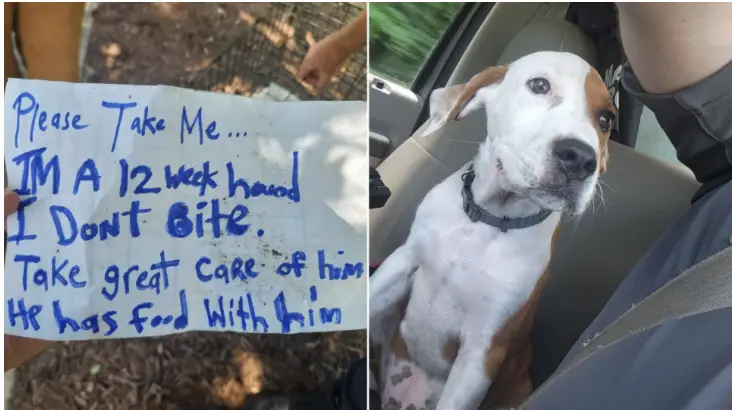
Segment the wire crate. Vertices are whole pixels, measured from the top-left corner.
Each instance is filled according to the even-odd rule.
[[[195,74],[188,86],[193,89],[224,92],[248,96],[255,96],[267,92],[269,97],[278,100],[366,100],[367,62],[365,49],[360,51],[349,58],[324,92],[317,94],[312,86],[296,79],[300,65],[310,45],[337,30],[357,16],[363,9],[364,3],[273,3],[220,54],[212,60],[211,64]]]

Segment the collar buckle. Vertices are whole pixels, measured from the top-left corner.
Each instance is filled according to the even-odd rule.
[[[509,226],[510,220],[508,217],[504,216],[501,220],[499,224],[499,228],[502,233],[506,233],[509,229]]]
[[[480,210],[476,209],[473,207],[468,203],[466,203],[465,210],[466,214],[473,223],[480,221],[482,216]]]

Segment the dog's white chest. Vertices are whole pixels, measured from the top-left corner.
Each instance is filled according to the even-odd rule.
[[[410,305],[423,307],[411,318],[421,317],[420,321],[440,332],[462,332],[467,326],[479,333],[484,326],[487,331],[503,324],[527,300],[550,260],[552,234],[559,220],[559,215],[551,215],[546,221],[530,228],[504,232],[483,223],[471,223],[464,215],[459,196],[448,196],[445,191],[459,190],[461,184],[459,176],[455,176],[429,194],[418,213],[412,232],[414,240],[418,270],[414,276]]]
[[[482,223],[472,223],[457,213],[448,218],[443,211],[442,218],[420,226],[415,244],[418,267],[413,279],[408,309],[401,330],[413,358],[425,371],[437,378],[444,378],[452,365],[440,358],[440,352],[446,340],[459,337],[461,349],[475,349],[486,352],[493,336],[529,297],[549,260],[551,231],[556,225],[557,220],[548,220],[545,226],[537,226],[532,229],[503,232]]]
[[[514,310],[528,298],[539,276],[544,270],[549,260],[549,244],[536,243],[536,239],[520,231],[503,233],[486,225],[474,223],[443,230],[427,237],[420,256],[420,274],[414,280],[425,280],[424,292],[430,292],[433,296],[444,294],[436,300],[462,308],[463,314],[476,311],[485,313],[487,309]]]

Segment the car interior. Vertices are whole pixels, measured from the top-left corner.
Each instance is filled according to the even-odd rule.
[[[604,205],[595,197],[595,207],[579,220],[565,218],[550,266],[550,277],[543,293],[532,333],[534,353],[532,376],[536,388],[551,375],[580,335],[600,311],[615,289],[651,245],[690,205],[690,200],[698,185],[692,174],[676,159],[675,152],[650,111],[641,106],[639,121],[633,129],[632,143],[611,141],[608,171],[600,177],[604,195]],[[486,134],[484,113],[475,113],[426,137],[418,136],[425,127],[428,92],[413,92],[381,78],[370,78],[372,119],[371,128],[372,165],[391,194],[382,207],[370,211],[370,253],[372,261],[382,261],[406,239],[417,206],[430,189],[472,159]],[[509,62],[532,52],[548,50],[574,52],[597,68],[600,58],[596,42],[571,18],[573,3],[495,3],[482,15],[473,13],[474,30],[465,29],[461,33],[465,46],[450,53],[444,83],[434,82],[432,88],[464,83],[485,67]],[[447,31],[440,43],[449,43],[454,32]],[[621,97],[618,121],[623,122],[623,101]],[[411,106],[400,112],[397,106],[411,101]],[[415,110],[420,113],[410,125]],[[461,14],[463,19],[471,14]]]

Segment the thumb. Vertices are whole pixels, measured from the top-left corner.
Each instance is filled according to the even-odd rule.
[[[4,217],[6,218],[10,215],[14,213],[18,210],[20,203],[20,199],[18,194],[8,189],[6,189],[4,196]]]
[[[307,76],[308,72],[303,66],[301,66],[296,76],[296,79],[299,81],[303,81],[306,76]]]
[[[296,78],[298,79],[296,80],[302,81],[306,79],[311,73],[313,69],[309,61],[306,59],[307,60],[303,61],[299,68]]]

